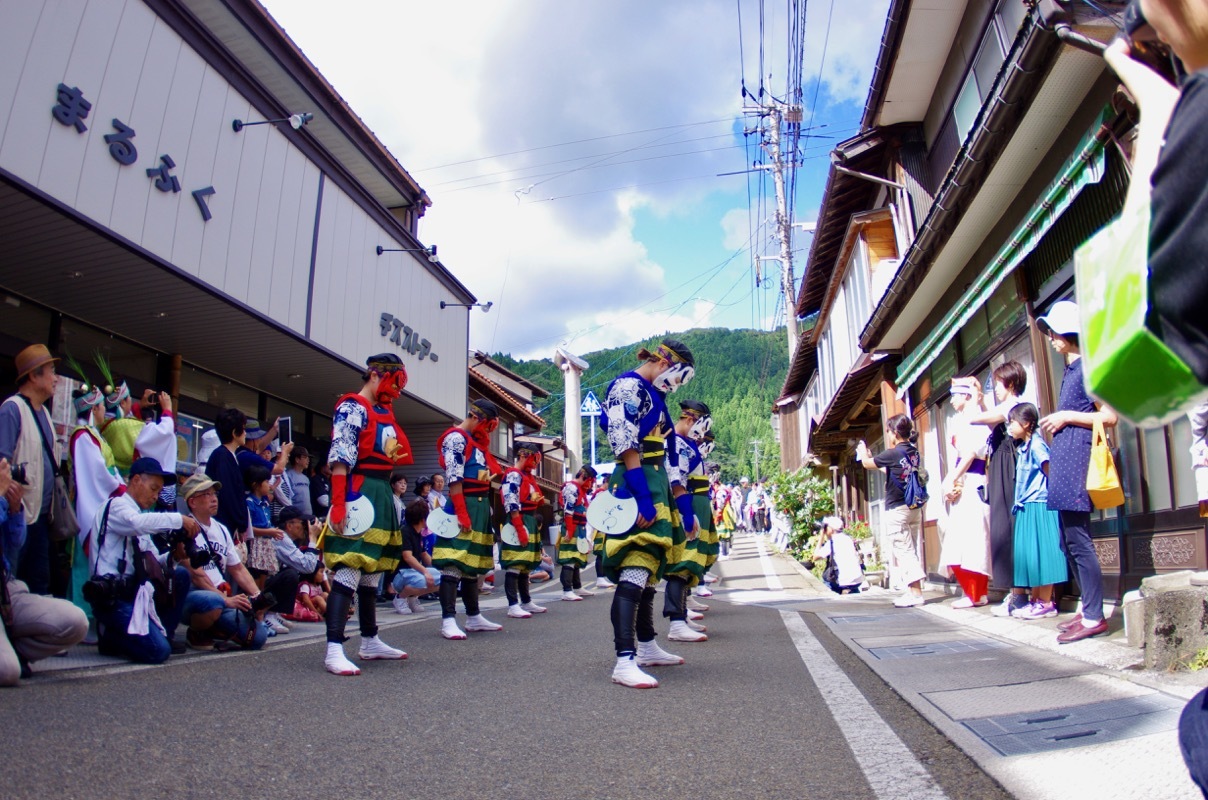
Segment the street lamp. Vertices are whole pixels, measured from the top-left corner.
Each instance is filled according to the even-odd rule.
[[[375,249],[378,256],[388,252],[421,252],[427,254],[429,261],[436,264],[439,260],[436,244],[426,248],[385,248],[379,245]]]
[[[457,303],[453,303],[444,301],[440,301],[439,306],[442,310],[448,307],[472,308],[477,307],[482,308],[483,312],[487,314],[493,305],[493,301],[489,301],[485,303],[473,303],[469,304]]]
[[[289,122],[290,126],[295,130],[299,130],[314,119],[314,114],[309,112],[302,112],[284,118],[251,122],[245,122],[239,119],[234,119],[232,123],[232,129],[237,133],[246,127],[257,125]]]

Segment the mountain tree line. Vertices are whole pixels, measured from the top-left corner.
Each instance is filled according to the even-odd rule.
[[[697,399],[710,406],[717,446],[710,459],[721,464],[723,480],[736,481],[742,476],[765,478],[779,469],[779,447],[773,437],[770,419],[771,410],[785,378],[788,365],[784,330],[769,332],[746,329],[709,328],[668,334],[623,346],[580,355],[591,365],[582,378],[582,396],[591,390],[602,401],[613,377],[637,366],[636,351],[644,346],[652,350],[662,338],[680,339],[693,351],[697,373],[688,385],[670,397],[670,412],[678,415],[678,400]],[[562,375],[551,359],[519,361],[499,352],[491,358],[554,394],[535,409],[548,422],[543,432],[557,436],[563,434],[564,404]],[[597,459],[603,463],[614,459],[602,432],[597,427]],[[585,457],[590,459],[588,419],[582,423]],[[756,468],[754,440],[759,442],[759,464]]]

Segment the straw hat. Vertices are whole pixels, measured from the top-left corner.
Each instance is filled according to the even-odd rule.
[[[53,357],[47,347],[42,344],[35,344],[27,347],[18,353],[14,360],[18,379],[46,364],[59,361],[58,357]]]

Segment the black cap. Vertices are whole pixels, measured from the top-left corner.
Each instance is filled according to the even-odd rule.
[[[129,474],[131,478],[137,475],[150,475],[162,477],[166,483],[176,484],[178,478],[174,473],[166,471],[156,459],[149,457],[143,457],[134,461],[131,467]]]
[[[695,412],[698,416],[711,416],[710,408],[703,402],[695,400],[686,400],[679,403],[682,410]]]
[[[694,366],[694,358],[690,349],[680,341],[672,339],[664,339],[661,344],[671,350],[690,366]]]
[[[521,452],[538,453],[536,454],[542,453],[542,448],[540,444],[529,441],[516,441],[514,447],[517,454]]]
[[[366,365],[368,369],[386,370],[403,367],[403,363],[401,359],[398,355],[391,353],[383,353],[372,356],[367,359]]]
[[[284,526],[287,522],[300,519],[304,520],[305,516],[297,506],[291,505],[283,507],[278,517],[278,524]]]
[[[498,407],[492,401],[485,399],[478,399],[471,402],[470,407],[471,412],[483,418],[490,419],[497,419],[499,415]]]

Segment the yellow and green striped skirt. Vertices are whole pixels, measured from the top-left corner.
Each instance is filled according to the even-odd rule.
[[[500,563],[505,570],[516,570],[522,573],[527,573],[539,564],[541,559],[541,539],[539,530],[538,519],[534,513],[522,512],[521,517],[528,535],[528,544],[524,546],[516,546],[501,542],[500,547]]]
[[[622,569],[641,568],[650,572],[650,586],[661,579],[668,564],[678,562],[682,556],[685,536],[679,522],[679,516],[671,500],[670,486],[665,472],[660,465],[644,464],[642,467],[656,512],[656,519],[650,527],[643,529],[636,525],[627,531],[604,535],[604,575],[611,580],[618,583]],[[611,490],[624,483],[624,470],[618,469],[613,472],[609,485]]]
[[[578,548],[578,540],[588,538],[588,529],[585,516],[575,514],[576,530],[576,536],[568,543],[564,535],[559,537],[556,560],[559,565],[567,565],[585,567],[587,563],[587,555],[580,552]],[[597,552],[601,544],[597,543],[596,547]]]
[[[466,576],[484,575],[494,569],[493,549],[494,539],[489,530],[490,504],[487,494],[465,494],[466,505],[471,521],[471,531],[462,533],[451,539],[437,537],[432,556],[432,564],[435,569],[455,568]]]
[[[390,571],[396,568],[400,562],[402,551],[402,536],[389,484],[385,476],[365,475],[359,492],[372,503],[374,518],[371,527],[358,537],[341,536],[329,529],[324,536],[324,564],[331,569],[347,567],[366,573]]]

